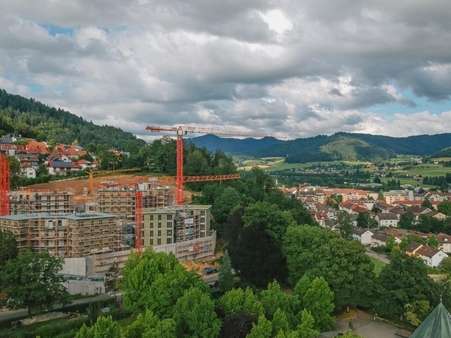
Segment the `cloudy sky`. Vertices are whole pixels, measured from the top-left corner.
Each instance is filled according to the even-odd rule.
[[[34,97],[48,104],[62,107],[97,123],[114,125],[143,136],[145,124],[219,126],[282,137],[303,137],[340,131],[363,132],[400,136],[428,133],[451,132],[451,0],[301,0],[38,0],[0,0],[0,87],[11,92]]]

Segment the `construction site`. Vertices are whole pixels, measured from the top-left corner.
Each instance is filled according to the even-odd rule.
[[[88,278],[91,273],[104,274],[114,266],[123,267],[129,254],[134,251],[139,253],[149,248],[159,252],[172,253],[191,270],[195,270],[201,274],[205,264],[200,262],[215,261],[216,233],[211,227],[211,214],[209,205],[190,205],[192,194],[185,191],[185,183],[235,180],[240,178],[240,174],[234,173],[222,175],[184,176],[184,137],[190,133],[206,133],[212,130],[193,127],[146,127],[149,132],[172,133],[176,140],[176,160],[177,168],[175,177],[162,177],[128,174],[100,176],[97,172],[89,171],[89,178],[57,180],[48,183],[32,185],[15,191],[9,191],[9,175],[8,158],[0,153],[0,230],[9,230],[15,235],[20,250],[27,248],[37,252],[46,251],[53,255],[65,258],[64,270],[67,275]],[[225,131],[220,131],[220,135],[228,135]]]
[[[20,214],[0,217],[0,229],[8,231],[15,235],[17,243],[18,249],[22,250],[26,248],[38,252],[47,251],[49,254],[65,258],[86,256],[101,252],[110,251],[117,251],[122,249],[121,240],[121,222],[119,218],[113,215],[97,213],[78,214],[74,213],[58,214]]]

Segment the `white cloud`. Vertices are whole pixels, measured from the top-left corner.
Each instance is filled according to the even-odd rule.
[[[10,91],[30,96],[32,86],[39,85],[41,89],[33,95],[45,102],[61,106],[98,123],[109,123],[140,134],[146,123],[159,124],[192,123],[229,126],[281,136],[306,136],[339,131],[363,131],[394,135],[450,131],[449,113],[435,114],[415,111],[414,103],[402,94],[408,90],[431,100],[449,101],[451,93],[451,51],[447,42],[451,40],[451,7],[448,0],[396,2],[385,0],[359,2],[351,0],[309,0],[303,1],[235,0],[222,2],[202,0],[193,2],[178,0],[131,1],[113,0],[35,1],[4,0],[0,4],[0,67],[0,86]],[[396,103],[410,108],[413,113],[399,113],[391,117],[371,110],[373,104]],[[44,27],[62,27],[71,33],[50,34]]]

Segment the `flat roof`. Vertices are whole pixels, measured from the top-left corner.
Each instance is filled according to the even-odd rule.
[[[48,213],[20,214],[3,216],[0,216],[0,220],[7,220],[20,221],[32,219],[69,219],[73,220],[94,219],[117,218],[116,215],[104,213],[97,212],[95,213],[60,213],[56,214]]]
[[[173,206],[169,206],[160,208],[145,208],[143,212],[144,213],[168,213],[177,211],[190,210],[207,210],[211,208],[211,205],[177,205]]]

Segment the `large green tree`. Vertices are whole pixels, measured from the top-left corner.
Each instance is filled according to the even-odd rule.
[[[250,288],[243,289],[239,288],[237,289],[233,289],[227,292],[219,299],[218,303],[222,310],[226,316],[230,316],[234,314],[245,313],[253,316],[256,318],[260,315],[264,313],[264,309],[261,303],[258,298]]]
[[[215,312],[215,306],[213,301],[209,295],[197,288],[191,288],[177,301],[174,313],[174,319],[176,323],[177,337],[208,338],[213,338],[217,337],[220,331],[221,323]]]
[[[231,262],[230,257],[227,251],[225,251],[219,271],[219,281],[218,279],[219,287],[220,291],[223,293],[232,289],[234,285],[234,275],[233,277]]]
[[[176,326],[175,322],[172,318],[160,320],[154,313],[147,309],[144,313],[139,314],[137,318],[129,325],[125,329],[123,334],[124,338],[139,338],[143,337],[150,338],[176,338]]]
[[[344,211],[340,211],[338,214],[338,222],[340,229],[340,233],[344,239],[351,240],[352,238],[353,224],[352,226],[350,215]]]
[[[239,226],[231,225],[237,229],[238,233],[233,236],[229,245],[232,261],[234,268],[240,272],[240,276],[245,280],[257,286],[262,287],[266,285],[274,279],[280,280],[284,280],[286,276],[286,265],[284,256],[281,250],[282,239],[288,226],[292,225],[294,221],[290,213],[280,210],[276,205],[265,202],[257,202],[250,205],[245,209],[241,219],[234,220],[239,222]]]
[[[233,208],[239,205],[241,197],[237,190],[232,187],[226,187],[219,195],[214,201],[212,208],[212,213],[216,226],[216,228],[222,237],[224,224],[225,224],[229,215]]]
[[[415,218],[414,214],[409,210],[410,211],[407,211],[403,214],[401,216],[398,225],[401,228],[408,229],[412,228]]]
[[[272,325],[270,321],[266,319],[264,315],[260,315],[258,319],[257,323],[254,324],[250,332],[247,336],[247,338],[271,338],[272,336]]]
[[[140,255],[132,255],[129,259],[124,269],[123,275],[122,288],[125,306],[132,311],[139,312],[147,309],[152,311],[161,318],[168,318],[172,315],[174,307],[177,301],[184,293],[188,289],[192,287],[196,287],[203,290],[207,290],[207,286],[203,283],[197,275],[184,269],[173,255],[168,255],[164,253],[156,253],[150,250],[147,250]]]
[[[284,246],[290,281],[294,284],[306,273],[312,276],[324,277],[328,284],[335,294],[335,305],[339,309],[347,305],[354,305],[369,306],[372,300],[374,285],[374,265],[365,253],[365,249],[358,242],[345,240],[330,231],[315,227],[307,226],[289,227],[285,237]]]
[[[413,304],[418,301],[429,301],[431,305],[437,302],[437,287],[429,277],[426,265],[417,258],[405,256],[400,254],[394,254],[391,260],[390,264],[386,265],[381,272],[378,279],[379,293],[376,303],[376,307],[379,313],[390,318],[402,319],[405,312],[405,308],[406,304]]]
[[[17,243],[15,237],[11,232],[0,230],[0,270],[8,260],[13,259],[16,257],[18,252],[17,247]]]
[[[318,329],[325,330],[332,328],[334,323],[334,319],[332,315],[334,308],[334,294],[323,277],[310,278],[306,274],[296,285],[294,292],[300,304],[301,308],[308,310],[313,316]]]
[[[105,317],[103,316],[98,318],[96,322],[93,326],[89,327],[85,325],[82,326],[74,338],[122,338],[121,329],[118,323],[112,320],[111,316]]]
[[[451,217],[451,201],[444,201],[438,205],[438,211],[439,211],[446,215]]]
[[[269,284],[267,288],[260,293],[260,300],[264,308],[266,317],[269,319],[273,319],[275,312],[279,309],[283,311],[288,315],[292,316],[292,311],[291,304],[292,306],[291,297],[287,293],[282,290],[278,282],[275,281]]]
[[[59,304],[64,303],[67,299],[67,294],[63,284],[64,278],[58,274],[62,267],[62,259],[51,256],[47,252],[40,253],[36,253],[29,251],[25,251],[14,259],[8,260],[5,265],[1,270],[0,285],[8,298],[7,305],[12,308],[19,308],[26,307],[30,314],[36,310],[42,310],[50,307],[54,304]]]

